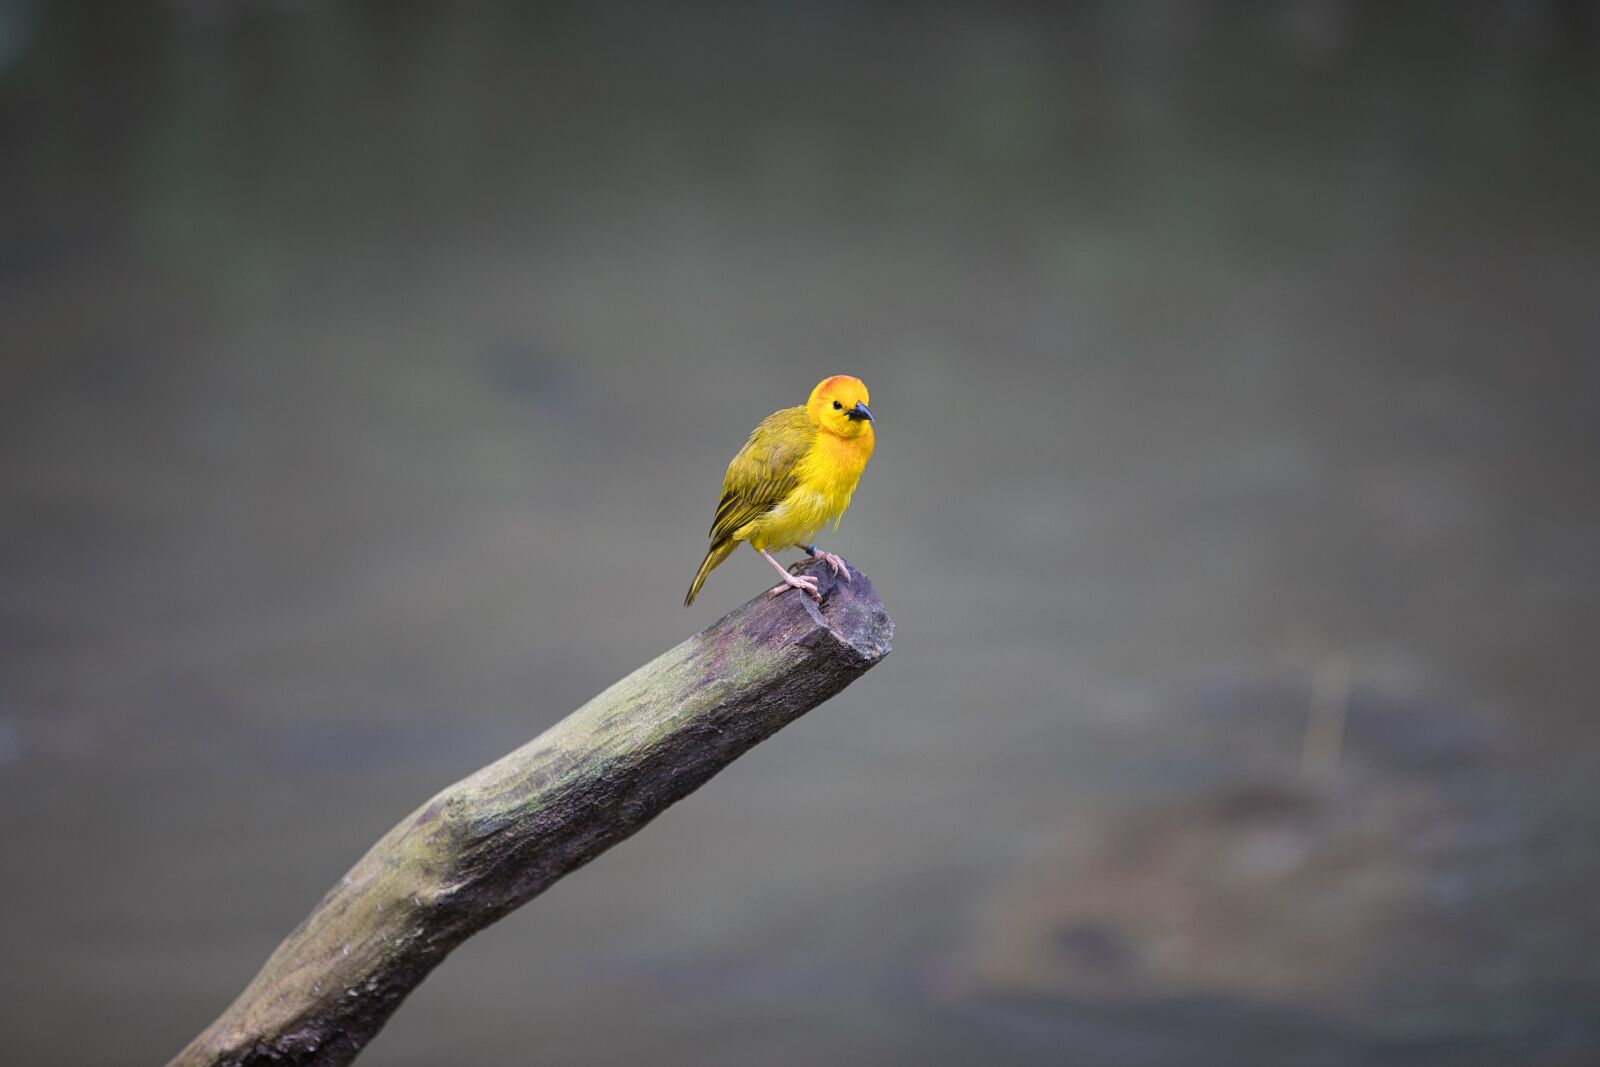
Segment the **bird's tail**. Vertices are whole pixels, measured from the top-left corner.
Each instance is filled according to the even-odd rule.
[[[684,601],[686,607],[691,605],[710,572],[727,558],[738,543],[729,540],[712,543],[696,575]]]

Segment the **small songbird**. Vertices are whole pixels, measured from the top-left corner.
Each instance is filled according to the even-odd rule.
[[[816,577],[791,575],[767,550],[793,545],[826,562],[835,573],[851,580],[845,560],[810,543],[816,531],[831,521],[836,530],[875,446],[874,429],[867,388],[858,378],[838,374],[817,384],[805,405],[778,410],[761,421],[727,468],[720,502],[710,533],[711,544],[684,601],[690,606],[708,575],[743,542],[747,542],[777,570],[784,582],[770,591],[775,594],[790,588],[802,589],[820,601]]]

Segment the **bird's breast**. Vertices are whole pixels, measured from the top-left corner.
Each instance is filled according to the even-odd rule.
[[[818,481],[845,484],[847,494],[853,490],[873,451],[874,438],[869,428],[863,435],[855,438],[843,438],[830,433],[821,433],[807,460]]]
[[[871,450],[870,443],[863,449],[855,443],[824,434],[799,466],[797,484],[784,500],[761,521],[762,533],[754,542],[758,546],[803,543],[810,540],[818,530],[838,520],[848,507]]]
[[[822,514],[818,525],[837,519],[847,508],[871,452],[871,438],[849,440],[823,433],[805,463],[801,483],[803,488],[815,497],[814,507]]]

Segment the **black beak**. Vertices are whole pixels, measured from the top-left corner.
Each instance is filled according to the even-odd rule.
[[[864,403],[858,402],[853,409],[846,412],[847,418],[854,420],[859,420],[864,419],[868,421],[874,421],[871,412]]]

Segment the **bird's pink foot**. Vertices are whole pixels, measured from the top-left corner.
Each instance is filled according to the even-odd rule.
[[[835,575],[841,576],[847,583],[852,580],[848,565],[842,557],[836,554],[821,550],[815,550],[813,554],[817,558],[826,562]]]
[[[790,588],[795,588],[804,590],[816,600],[821,601],[821,596],[818,586],[818,581],[815,577],[793,575],[783,572],[784,583],[769,590],[769,595],[777,595]]]

